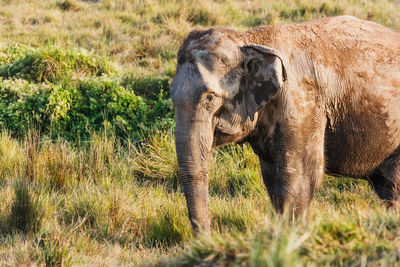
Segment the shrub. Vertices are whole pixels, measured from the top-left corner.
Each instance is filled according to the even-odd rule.
[[[91,132],[98,132],[104,130],[115,134],[119,137],[131,137],[137,140],[146,132],[156,129],[170,129],[174,123],[173,119],[172,103],[171,99],[166,99],[164,91],[161,90],[154,100],[148,100],[136,95],[134,91],[121,86],[117,80],[106,77],[97,77],[99,78],[86,79],[78,81],[74,84],[66,85],[57,85],[46,83],[33,84],[21,79],[13,79],[5,80],[0,78],[0,126],[9,130],[15,135],[23,136],[29,128],[34,127],[43,134],[55,137],[60,136],[72,140],[87,139]]]
[[[87,76],[100,76],[104,74],[112,73],[114,71],[110,63],[103,58],[96,57],[92,55],[85,50],[77,50],[65,48],[61,48],[56,46],[48,46],[48,47],[37,49],[26,49],[24,53],[16,48],[16,51],[10,50],[21,56],[13,61],[0,67],[0,76],[6,78],[21,78],[35,82],[45,82],[43,81],[57,82],[70,79],[74,77]]]
[[[107,76],[115,71],[106,59],[94,56],[83,50],[76,50],[51,46],[45,48],[35,49],[20,45],[11,45],[0,50],[0,126],[8,130],[14,135],[23,136],[29,128],[34,128],[42,134],[52,137],[62,137],[75,141],[88,138],[90,134],[105,130],[109,133],[123,138],[130,137],[136,140],[142,138],[144,134],[157,129],[169,129],[174,125],[172,103],[169,97],[168,90],[170,80],[169,76],[142,77],[138,78],[133,74],[127,75],[121,79]]]
[[[34,128],[43,134],[53,137],[62,137],[75,141],[88,138],[91,133],[105,130],[109,133],[114,134],[118,137],[130,137],[136,140],[143,137],[144,133],[150,132],[156,129],[169,129],[174,125],[172,103],[169,97],[168,91],[170,76],[136,78],[136,74],[127,75],[121,79],[109,77],[115,71],[106,59],[94,56],[84,50],[76,50],[51,46],[45,48],[35,49],[20,45],[11,45],[0,50],[0,126],[18,136],[23,136],[29,128]]]
[[[134,92],[123,87],[116,81],[106,77],[99,78],[80,81],[76,86],[72,86],[64,91],[57,91],[51,98],[53,106],[52,121],[56,133],[71,139],[78,137],[88,137],[91,132],[97,132],[105,129],[111,133],[115,133],[118,137],[131,137],[134,139],[139,139],[142,133],[157,128],[167,128],[173,125],[172,116],[172,101],[163,98],[163,91],[161,91],[157,99],[153,101],[146,100],[140,96],[137,96]],[[63,99],[64,103],[60,101],[57,99]],[[57,114],[56,111],[64,111]]]
[[[1,48],[0,51],[0,65],[7,64],[9,64],[15,61],[16,59],[24,57],[26,54],[34,50],[34,49],[24,45],[17,43],[13,43],[9,45]]]
[[[15,134],[21,134],[26,132],[30,126],[34,126],[42,130],[45,125],[50,125],[50,118],[47,110],[47,106],[49,99],[49,92],[57,86],[49,85],[33,84],[21,79],[4,80],[0,77],[0,126],[9,130]]]

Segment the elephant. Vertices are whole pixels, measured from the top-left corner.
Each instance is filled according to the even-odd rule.
[[[189,33],[178,51],[176,74],[170,86],[176,121],[175,136],[179,174],[186,200],[192,227],[196,233],[211,233],[208,184],[208,161],[215,147],[229,143],[249,143],[259,160],[263,181],[277,214],[288,213],[294,218],[307,214],[308,207],[325,174],[368,180],[379,197],[388,207],[397,207],[399,203],[400,179],[400,33],[379,24],[349,16],[339,16],[318,19],[297,24],[258,26],[245,32],[238,32],[228,28],[215,26],[207,29],[196,29]]]

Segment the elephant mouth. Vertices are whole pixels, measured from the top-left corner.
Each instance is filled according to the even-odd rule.
[[[214,131],[214,137],[212,147],[214,148],[223,144],[230,143],[243,143],[245,142],[246,136],[242,135],[236,135],[236,133],[234,134],[225,132],[220,130],[221,129],[216,128]]]

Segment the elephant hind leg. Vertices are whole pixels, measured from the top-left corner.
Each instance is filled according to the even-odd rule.
[[[400,207],[400,198],[399,200],[400,192],[400,148],[398,148],[395,153],[394,153],[381,164],[372,174],[368,176],[368,180],[381,200],[389,207]]]
[[[399,182],[386,177],[382,175],[378,172],[375,172],[369,176],[368,180],[373,187],[374,190],[382,201],[389,207],[399,206],[398,198],[399,194],[399,188],[400,184]]]

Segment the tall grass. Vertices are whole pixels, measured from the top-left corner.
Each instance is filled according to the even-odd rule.
[[[305,222],[290,223],[275,214],[258,174],[258,164],[249,147],[230,146],[216,150],[216,159],[211,162],[211,211],[213,236],[195,239],[192,235],[184,197],[178,180],[174,149],[173,133],[156,133],[140,148],[132,144],[121,145],[113,137],[103,133],[91,137],[90,142],[77,146],[64,140],[51,141],[32,132],[23,140],[18,141],[4,131],[0,138],[2,150],[2,167],[0,199],[3,204],[0,208],[0,235],[3,263],[16,264],[78,265],[104,263],[113,265],[140,264],[151,262],[166,265],[180,265],[189,266],[195,264],[289,266],[315,264],[342,265],[372,263],[394,263],[398,261],[400,220],[398,211],[385,210],[367,183],[360,181],[327,177],[310,210],[308,226]],[[249,179],[237,184],[234,171],[245,172],[243,168],[250,169]],[[176,257],[166,257],[170,253]]]

